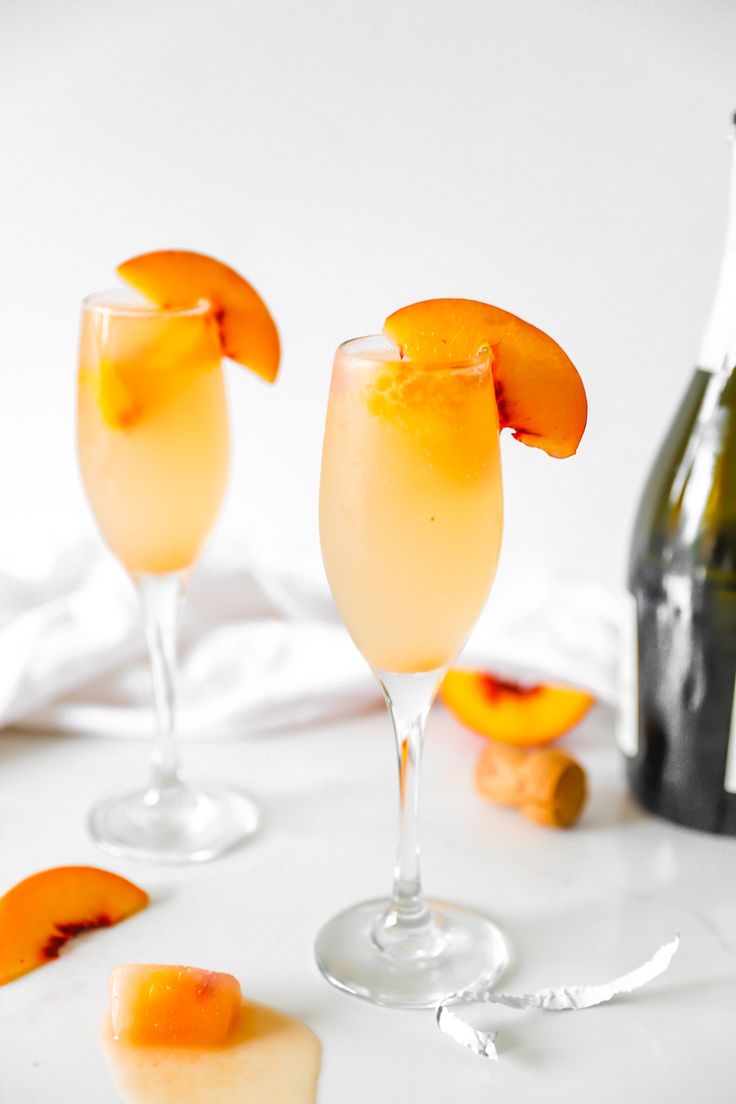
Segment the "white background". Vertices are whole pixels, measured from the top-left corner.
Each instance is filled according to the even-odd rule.
[[[509,441],[504,449],[508,525],[497,591],[532,570],[621,582],[635,503],[647,467],[696,355],[720,259],[727,189],[726,135],[736,100],[736,7],[726,0],[506,0],[346,0],[71,1],[4,2],[0,14],[0,312],[0,508],[3,554],[20,548],[26,561],[93,527],[79,488],[73,444],[73,386],[79,300],[84,294],[113,283],[114,264],[137,252],[160,247],[194,248],[221,257],[257,284],[280,324],[285,352],[281,379],[273,390],[235,367],[229,374],[237,452],[220,534],[236,532],[260,547],[317,555],[316,502],[323,417],[333,350],[339,340],[379,329],[388,311],[423,297],[453,295],[486,299],[530,319],[556,336],[579,366],[590,396],[590,426],[577,458],[561,464]]]

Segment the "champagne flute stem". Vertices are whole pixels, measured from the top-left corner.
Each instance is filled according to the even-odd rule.
[[[178,607],[183,593],[183,579],[180,573],[163,575],[138,575],[135,580],[142,609],[145,635],[150,659],[155,717],[155,730],[151,760],[151,780],[149,795],[154,801],[172,797],[181,792],[183,785],[183,776],[175,733],[176,707],[175,691],[176,675],[176,640]]]
[[[390,907],[375,937],[382,949],[412,956],[429,954],[436,946],[438,937],[433,920],[422,893],[418,832],[419,776],[426,721],[443,672],[432,671],[415,674],[396,674],[380,673],[379,678],[390,712],[395,733],[399,776],[399,837],[394,873],[394,884]]]

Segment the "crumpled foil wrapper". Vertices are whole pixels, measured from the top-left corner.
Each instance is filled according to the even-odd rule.
[[[679,934],[672,941],[661,946],[649,960],[628,973],[608,983],[586,986],[575,985],[544,989],[532,994],[512,995],[493,991],[489,986],[482,983],[446,998],[436,1007],[436,1018],[439,1028],[461,1045],[466,1047],[478,1055],[493,1060],[499,1060],[496,1046],[497,1032],[476,1029],[462,1019],[457,1010],[461,1004],[493,1004],[519,1010],[537,1008],[546,1011],[565,1011],[586,1009],[605,1003],[619,995],[634,992],[666,971],[679,946]]]

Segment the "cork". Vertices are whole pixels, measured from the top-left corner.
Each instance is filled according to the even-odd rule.
[[[570,827],[577,821],[584,807],[587,795],[587,783],[584,769],[572,756],[558,749],[548,748],[532,750],[488,741],[478,760],[475,775],[476,787],[481,794],[497,803],[518,808],[523,815],[534,822],[551,827]]]

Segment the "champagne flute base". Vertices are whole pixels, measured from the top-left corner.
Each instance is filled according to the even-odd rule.
[[[375,899],[351,907],[331,919],[320,931],[315,946],[317,965],[326,979],[340,990],[378,1005],[409,1009],[432,1007],[441,1000],[479,981],[492,984],[501,976],[509,961],[508,943],[498,927],[484,915],[472,909],[442,901],[427,901],[438,935],[431,953],[410,956],[392,953],[380,947],[374,936],[391,906],[389,899]]]
[[[225,787],[196,788],[186,785],[168,793],[142,789],[117,791],[103,798],[93,806],[88,818],[88,829],[95,843],[104,850],[117,856],[142,861],[180,864],[208,861],[229,850],[249,837],[256,831],[259,821],[258,808],[248,796],[236,790]]]

